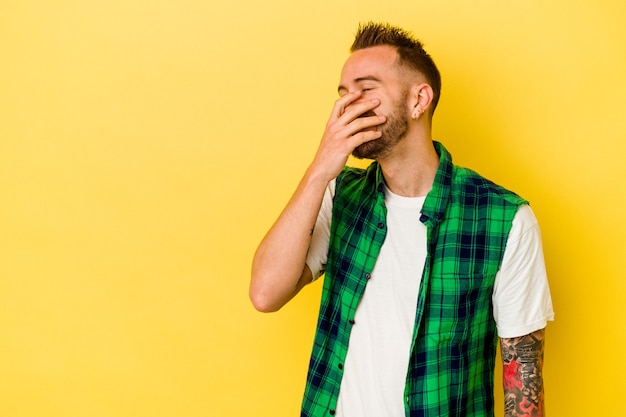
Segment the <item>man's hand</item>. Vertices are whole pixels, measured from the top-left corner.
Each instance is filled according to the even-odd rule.
[[[346,94],[337,100],[326,126],[319,148],[309,169],[321,175],[325,180],[329,181],[336,177],[345,165],[349,156],[355,148],[363,143],[380,138],[381,134],[380,130],[372,129],[384,123],[386,119],[383,115],[360,117],[364,114],[378,107],[381,102],[377,99],[364,99],[359,101],[362,95],[360,91]]]

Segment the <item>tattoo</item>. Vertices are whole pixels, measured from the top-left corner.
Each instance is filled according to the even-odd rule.
[[[503,376],[505,411],[505,417],[544,417],[543,390],[543,379],[542,375],[544,344],[544,331],[540,330],[522,337],[501,339],[501,349],[503,364]]]

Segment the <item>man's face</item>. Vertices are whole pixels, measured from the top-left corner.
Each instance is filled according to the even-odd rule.
[[[362,116],[383,115],[387,117],[386,122],[377,128],[382,132],[381,138],[364,143],[353,150],[353,155],[358,158],[379,159],[389,155],[395,146],[406,135],[408,128],[408,110],[407,106],[408,90],[406,83],[402,83],[397,65],[397,53],[394,48],[387,46],[377,46],[354,52],[347,60],[342,72],[338,94],[342,95],[355,91],[362,91],[362,97],[359,101],[376,98],[380,100],[380,105],[372,111],[363,114]]]

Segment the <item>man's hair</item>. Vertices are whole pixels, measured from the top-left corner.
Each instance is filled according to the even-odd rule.
[[[402,29],[386,24],[370,22],[369,23],[360,25],[355,36],[355,40],[350,49],[351,52],[375,46],[387,45],[396,48],[399,58],[399,63],[407,66],[423,75],[433,90],[433,95],[431,116],[435,109],[439,100],[441,85],[441,80],[440,73],[430,55],[425,51],[421,42],[413,37],[410,33]]]

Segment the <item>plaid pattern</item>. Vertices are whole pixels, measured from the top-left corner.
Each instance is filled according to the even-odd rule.
[[[442,145],[434,142],[441,159],[433,187],[426,198],[420,219],[427,227],[428,253],[419,293],[411,353],[405,388],[405,410],[408,417],[437,416],[478,417],[493,416],[493,375],[497,338],[491,303],[494,280],[500,266],[513,218],[520,205],[526,203],[522,198],[469,170],[454,166],[450,155]],[[301,417],[318,417],[334,415],[355,311],[386,235],[386,213],[382,173],[375,161],[367,169],[345,168],[337,179],[327,268],[317,328],[302,407]]]

